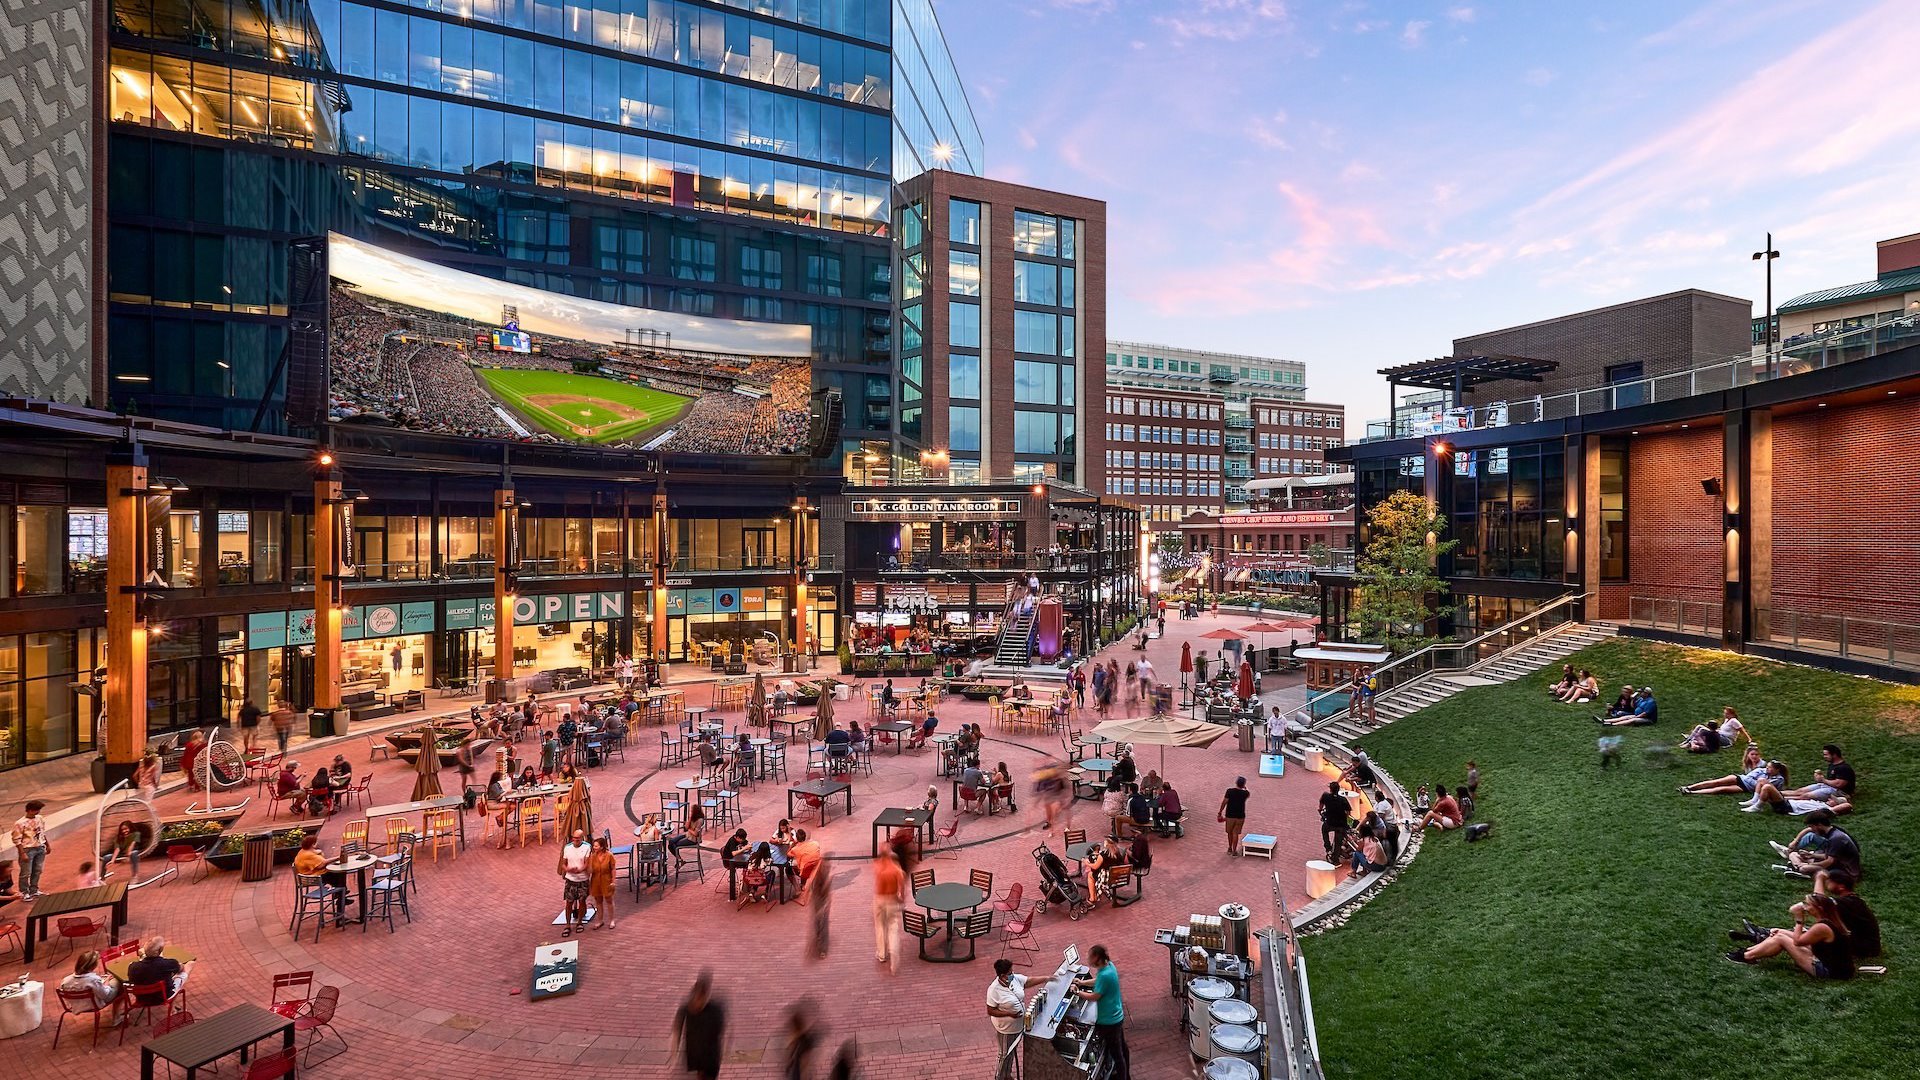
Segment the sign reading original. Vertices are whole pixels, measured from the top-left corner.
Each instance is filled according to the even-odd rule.
[[[910,515],[931,517],[965,515],[1018,515],[1022,508],[1021,500],[1012,498],[941,498],[884,497],[851,500],[850,511],[854,516]]]

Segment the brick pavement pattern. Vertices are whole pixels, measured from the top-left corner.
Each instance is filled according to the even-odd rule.
[[[188,986],[188,1008],[203,1018],[241,1001],[266,1002],[274,973],[309,969],[342,992],[337,1024],[350,1049],[314,1067],[315,1076],[473,1078],[680,1077],[668,1055],[670,1017],[700,969],[709,969],[728,1012],[728,1077],[771,1077],[782,1067],[784,1010],[795,1000],[811,999],[826,1034],[819,1070],[844,1038],[859,1041],[862,1076],[874,1080],[977,1078],[991,1074],[992,1039],[983,1004],[999,929],[970,966],[918,962],[910,938],[897,977],[873,960],[869,821],[884,807],[915,804],[935,775],[934,753],[879,751],[872,776],[855,777],[855,812],[815,831],[828,850],[835,887],[829,959],[812,964],[801,957],[807,915],[801,906],[733,908],[713,852],[704,884],[690,876],[664,896],[618,894],[619,927],[583,932],[580,993],[534,1003],[526,995],[532,949],[555,938],[561,892],[553,846],[496,850],[478,844],[479,820],[467,820],[474,846],[455,858],[421,862],[413,922],[392,934],[378,925],[290,937],[291,874],[283,867],[268,882],[242,883],[237,873],[214,872],[205,881],[174,880],[135,891],[123,941],[160,934],[201,957]],[[1319,856],[1314,806],[1321,779],[1299,771],[1264,779],[1230,736],[1205,750],[1169,750],[1166,763],[1188,806],[1186,837],[1158,841],[1144,899],[1123,909],[1102,906],[1075,922],[1056,906],[1035,922],[1039,957],[1025,972],[1050,973],[1064,945],[1106,943],[1123,975],[1136,1076],[1149,1078],[1189,1076],[1191,1064],[1167,987],[1166,954],[1151,933],[1232,900],[1251,906],[1256,929],[1271,921],[1270,872],[1279,872],[1291,906],[1305,901],[1303,861]],[[1060,851],[1059,831],[1044,832],[1023,783],[1018,813],[962,819],[955,854],[927,861],[941,880],[965,880],[970,868],[992,871],[996,895],[1021,880],[1031,900],[1039,885],[1032,852],[1044,840]],[[71,961],[38,959],[33,974],[49,984],[43,1029],[5,1044],[0,1078],[135,1076],[143,1028],[90,1054],[84,1036],[51,1048],[58,1005],[50,989]],[[658,806],[658,793],[691,769],[656,770],[652,731],[645,728],[626,760],[590,772],[597,824],[630,834],[630,816]],[[1061,746],[1057,739],[996,731],[984,706],[955,697],[939,709],[943,731],[969,721],[987,726],[986,762],[1005,760],[1019,779]],[[1228,858],[1215,814],[1221,791],[1244,774],[1255,792],[1248,829],[1281,837],[1273,862]],[[1244,616],[1168,620],[1168,639],[1152,642],[1148,653],[1162,679],[1177,680],[1180,643]],[[747,830],[762,839],[786,811],[785,783],[773,780],[743,791]],[[406,800],[415,777],[404,761],[373,762],[373,805]],[[50,882],[72,875],[78,848],[70,837],[47,868]],[[354,810],[342,810],[322,831],[322,846],[331,852]],[[1073,824],[1096,832],[1104,823],[1096,804],[1081,802]],[[954,819],[948,782],[940,780],[942,825]],[[254,802],[240,828],[265,824],[265,802]],[[163,796],[163,815],[185,807],[184,793]],[[369,768],[364,743],[349,755],[358,774]],[[1158,765],[1158,748],[1140,749],[1141,770]],[[860,695],[839,716],[866,719]],[[710,688],[696,687],[689,704],[701,705]]]

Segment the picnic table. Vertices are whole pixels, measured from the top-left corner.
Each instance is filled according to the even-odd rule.
[[[795,809],[795,795],[805,795],[817,797],[820,801],[821,821],[823,827],[827,822],[828,803],[835,794],[845,792],[847,813],[851,815],[853,811],[853,800],[851,784],[844,781],[828,779],[808,781],[793,785],[788,790],[789,807],[788,818],[796,817]]]
[[[193,1080],[200,1069],[237,1051],[244,1065],[254,1044],[277,1034],[281,1036],[283,1050],[291,1051],[295,1045],[295,1031],[293,1019],[249,1003],[244,1003],[145,1043],[141,1048],[141,1080],[155,1080],[155,1060],[165,1060],[182,1067],[188,1080]]]
[[[102,908],[111,908],[109,935],[110,944],[119,944],[119,930],[128,920],[127,885],[123,880],[87,888],[41,895],[35,902],[26,917],[23,959],[30,964],[35,959],[36,943],[46,939],[49,927],[57,917]]]
[[[368,821],[381,817],[425,812],[433,810],[454,809],[464,810],[465,802],[464,795],[445,795],[438,798],[372,807],[364,813]],[[459,847],[464,850],[467,846],[465,831],[465,813],[456,814]]]

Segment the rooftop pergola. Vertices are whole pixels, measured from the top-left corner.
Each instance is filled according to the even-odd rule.
[[[1389,425],[1393,423],[1398,389],[1402,386],[1451,391],[1451,407],[1458,407],[1466,390],[1485,384],[1502,381],[1541,382],[1545,375],[1557,369],[1559,362],[1502,354],[1443,357],[1399,365],[1378,370],[1390,383]]]

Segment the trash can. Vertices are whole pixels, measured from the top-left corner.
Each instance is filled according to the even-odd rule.
[[[308,712],[310,739],[328,738],[340,733],[336,729],[336,714],[334,710],[315,708]]]
[[[1243,905],[1230,902],[1220,907],[1219,916],[1224,951],[1250,960],[1250,909]]]
[[[1266,671],[1271,672],[1279,672],[1281,663],[1281,649],[1277,647],[1268,647],[1266,651]]]
[[[1236,732],[1239,750],[1245,753],[1252,753],[1255,749],[1255,735],[1256,725],[1250,722],[1242,720],[1236,724]]]
[[[488,680],[486,685],[485,700],[487,704],[510,703],[518,700],[519,680],[510,678],[506,679],[495,678]]]
[[[262,881],[271,877],[273,866],[273,833],[270,829],[247,834],[244,839],[241,867],[242,880],[246,882]]]

